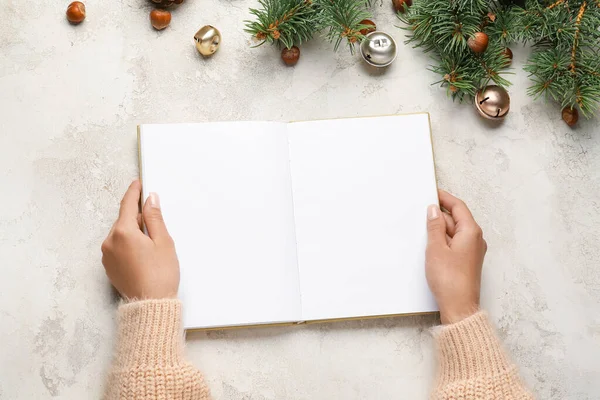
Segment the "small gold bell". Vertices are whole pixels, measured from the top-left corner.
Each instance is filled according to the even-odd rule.
[[[491,85],[483,88],[478,91],[475,97],[475,105],[480,115],[488,119],[501,119],[506,116],[510,108],[510,98],[506,90],[501,87],[495,85]]]
[[[198,52],[204,56],[209,56],[216,52],[219,47],[221,40],[221,35],[218,29],[210,25],[208,25],[201,28],[194,36],[195,43]]]

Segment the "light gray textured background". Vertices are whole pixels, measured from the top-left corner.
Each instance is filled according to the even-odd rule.
[[[599,254],[600,232],[600,132],[596,120],[584,121],[574,130],[562,123],[558,106],[536,102],[526,96],[527,76],[520,68],[530,50],[516,46],[511,111],[503,126],[492,126],[478,117],[471,106],[453,104],[441,89],[428,85],[437,78],[427,70],[428,57],[402,44],[403,34],[388,3],[375,9],[378,27],[393,34],[400,45],[398,60],[387,71],[371,72],[359,59],[318,40],[303,47],[301,61],[294,69],[281,65],[275,48],[251,49],[242,24],[255,0],[190,0],[174,12],[172,25],[160,34],[150,29],[146,0],[86,1],[88,16],[83,25],[72,27],[63,16],[69,0],[59,2],[3,0],[0,17],[0,399],[64,398],[99,398],[111,356],[115,327],[115,301],[100,262],[100,245],[117,214],[118,201],[131,179],[137,175],[136,128],[137,123],[232,120],[297,120],[430,111],[440,186],[464,198],[481,224],[489,244],[483,283],[483,300],[529,386],[543,399],[600,399],[600,277]],[[300,399],[425,399],[432,380],[434,355],[428,329],[437,322],[432,316],[283,328],[193,333],[186,346],[191,360],[204,371],[216,399],[249,400]],[[202,60],[191,42],[195,31],[209,22],[221,29],[224,44],[214,58]]]

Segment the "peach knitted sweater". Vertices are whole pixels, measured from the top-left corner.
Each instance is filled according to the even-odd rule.
[[[200,372],[188,363],[183,356],[184,338],[181,319],[181,304],[178,299],[164,300],[144,300],[121,305],[118,314],[118,330],[116,356],[109,374],[105,396],[105,400],[209,400],[210,394]],[[491,400],[533,399],[524,387],[518,376],[516,369],[509,361],[501,346],[485,313],[479,312],[468,318],[453,325],[437,328],[434,334],[439,359],[436,383],[432,392],[432,399]]]

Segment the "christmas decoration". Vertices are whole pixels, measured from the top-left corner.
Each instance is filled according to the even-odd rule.
[[[467,44],[472,51],[476,53],[483,53],[487,48],[489,41],[488,35],[483,32],[477,32],[468,39]]]
[[[496,85],[490,85],[478,91],[475,96],[475,105],[480,115],[488,119],[501,119],[505,117],[509,111],[510,107],[510,99],[508,94],[505,89]]]
[[[299,46],[321,32],[326,39],[334,44],[334,50],[337,50],[342,42],[346,43],[352,54],[356,46],[375,25],[371,20],[372,16],[369,10],[370,0],[259,0],[260,9],[250,9],[250,13],[256,17],[256,21],[245,21],[246,25],[245,31],[251,34],[258,42],[257,46],[267,43],[274,44],[290,49],[294,46]]]
[[[151,11],[150,16],[151,23],[154,28],[158,30],[164,29],[170,24],[171,18],[171,13],[166,10],[156,9]]]
[[[511,84],[502,75],[506,66],[506,57],[503,53],[506,47],[514,38],[513,31],[515,18],[495,0],[415,0],[405,13],[399,13],[398,18],[406,24],[405,28],[408,38],[407,42],[431,54],[435,63],[431,69],[442,77],[438,83],[447,88],[448,95],[460,101],[475,96],[478,90],[492,83],[504,88]]]
[[[183,3],[184,0],[151,0],[152,2],[153,3],[159,6],[164,7],[168,7],[174,4],[178,5],[182,3]]]
[[[513,54],[512,50],[510,48],[506,47],[503,52],[503,54],[505,58],[505,66],[508,67],[512,64]]]
[[[567,107],[563,108],[562,113],[562,118],[565,122],[565,123],[571,127],[575,126],[578,121],[579,117],[578,109],[567,106]]]
[[[504,5],[517,5],[521,7],[525,7],[525,0],[500,0],[500,3]]]
[[[85,18],[86,14],[85,10],[85,6],[82,2],[76,1],[69,4],[66,12],[66,16],[68,20],[71,24],[78,24],[82,22]]]
[[[221,40],[221,35],[218,29],[210,25],[206,25],[199,30],[195,35],[194,38],[198,52],[204,56],[209,56],[215,53],[219,47]]]
[[[600,107],[600,2],[588,0],[560,0],[554,1],[526,0],[524,9],[516,6],[512,13],[519,23],[518,39],[534,44],[533,51],[524,68],[529,73],[533,82],[528,93],[535,98],[542,96],[554,99],[563,107],[562,115],[565,122],[571,126],[575,124],[578,118],[577,109],[587,118],[591,117]],[[567,109],[567,118],[564,117]]]
[[[400,12],[402,13],[406,11],[408,7],[412,6],[412,0],[392,0],[392,3],[394,8],[396,12]]]
[[[177,5],[181,4],[185,0],[151,0],[151,2],[160,7],[151,11],[150,16],[151,25],[157,30],[162,30],[169,26],[171,19],[171,12],[164,9],[173,5]]]
[[[286,65],[291,66],[295,65],[298,61],[300,55],[300,51],[298,47],[294,46],[293,45],[290,49],[286,48],[283,48],[281,53],[281,57],[282,59]]]
[[[360,21],[361,22],[359,23],[365,26],[369,26],[369,28],[361,29],[360,32],[361,34],[366,36],[368,34],[372,32],[376,31],[376,25],[373,21],[367,19]]]
[[[369,64],[376,67],[385,67],[391,64],[395,60],[397,53],[396,44],[394,40],[389,34],[378,31],[367,34],[366,38],[361,42],[360,49],[361,54],[364,60]]]

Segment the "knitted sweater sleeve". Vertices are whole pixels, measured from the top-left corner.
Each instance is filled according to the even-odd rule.
[[[494,400],[498,399],[511,400],[529,400],[533,398],[524,386],[520,379],[516,368],[509,360],[501,345],[485,312],[481,311],[457,323],[438,328],[434,333],[438,356],[438,369],[436,381],[431,398],[435,400]]]
[[[158,399],[187,400],[210,400],[209,392],[200,372],[183,359],[184,338],[181,315],[181,301],[174,299],[137,301],[121,305],[118,312],[118,332],[115,359],[109,373],[104,400],[153,400]]]

